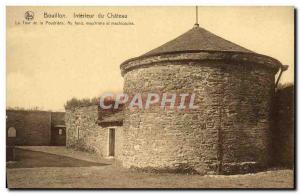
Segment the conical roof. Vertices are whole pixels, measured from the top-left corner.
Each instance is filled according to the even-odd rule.
[[[202,28],[196,23],[195,26],[187,32],[155,49],[152,50],[138,57],[132,58],[125,61],[120,65],[121,71],[123,76],[127,72],[137,67],[154,64],[159,61],[186,60],[230,60],[241,63],[254,64],[258,64],[263,65],[272,69],[277,72],[282,65],[279,61],[271,57],[259,54],[245,48],[222,38]],[[193,54],[191,55],[183,56],[177,55],[178,53]],[[206,53],[202,56],[201,53]],[[163,55],[167,57],[160,57]]]
[[[195,26],[191,29],[185,33],[174,39],[166,43],[161,46],[150,51],[141,56],[142,57],[157,55],[165,53],[181,52],[196,51],[224,51],[248,53],[255,53],[251,51],[236,44],[222,38],[208,31],[203,28],[199,27],[196,23]]]

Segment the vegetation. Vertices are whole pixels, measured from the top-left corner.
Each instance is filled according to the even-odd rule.
[[[99,101],[100,100],[96,97],[89,99],[90,98],[78,99],[74,97],[72,99],[68,100],[64,106],[66,110],[70,110],[80,107],[90,106],[93,105],[97,105]]]

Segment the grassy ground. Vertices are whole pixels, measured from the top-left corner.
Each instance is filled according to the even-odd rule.
[[[207,176],[179,174],[161,173],[162,174],[134,172],[129,171],[120,167],[111,160],[102,159],[92,154],[67,149],[63,147],[22,147],[17,150],[16,154],[18,161],[13,163],[9,162],[7,166],[7,182],[9,188],[293,188],[293,171],[288,169],[282,170],[273,170],[252,174],[224,176]]]

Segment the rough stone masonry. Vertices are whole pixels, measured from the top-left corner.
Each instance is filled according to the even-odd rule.
[[[189,172],[194,172],[202,174],[228,174],[250,172],[266,167],[269,161],[271,113],[271,105],[274,92],[274,77],[281,66],[280,62],[270,57],[258,54],[221,38],[196,25],[195,27],[177,38],[139,57],[127,60],[120,66],[124,80],[124,92],[130,95],[137,93],[196,93],[195,104],[200,107],[195,110],[185,111],[161,110],[158,106],[150,109],[138,109],[130,110],[125,105],[124,114],[122,164],[128,168],[148,169],[160,171]]]

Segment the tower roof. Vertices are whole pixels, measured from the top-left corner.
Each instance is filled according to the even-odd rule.
[[[208,60],[215,61],[219,60],[232,61],[233,63],[237,63],[251,65],[258,65],[270,68],[276,73],[282,65],[279,61],[271,57],[264,55],[259,54],[245,48],[222,38],[202,28],[196,23],[195,26],[187,32],[155,49],[152,50],[138,57],[132,58],[125,61],[120,65],[122,75],[129,71],[138,67],[143,67],[148,66],[157,62],[168,61],[174,61],[189,60],[195,61]]]
[[[161,46],[150,51],[141,56],[142,57],[157,55],[165,53],[181,52],[196,51],[224,51],[248,53],[255,53],[251,51],[236,44],[222,38],[208,31],[203,28],[199,27],[196,23],[195,26],[191,29],[185,33],[174,39],[166,43]]]

